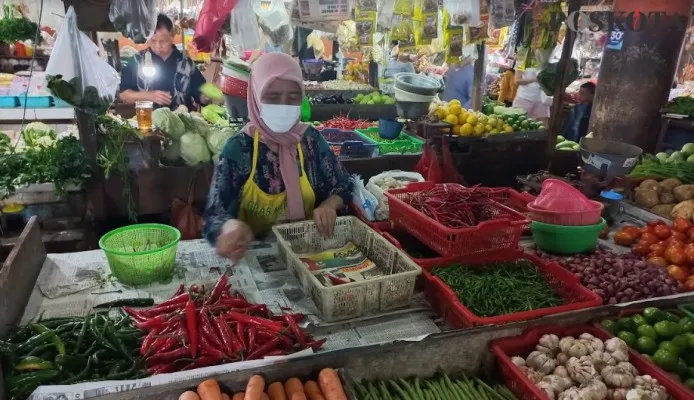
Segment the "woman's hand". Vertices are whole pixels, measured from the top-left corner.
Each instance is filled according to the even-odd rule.
[[[313,219],[315,222],[319,233],[323,236],[327,238],[332,238],[336,221],[337,214],[335,209],[331,207],[324,204],[321,204],[318,208],[314,209],[313,214]]]
[[[216,241],[216,251],[218,255],[230,259],[235,262],[241,259],[245,254],[253,238],[252,232],[249,226],[245,223],[239,220],[229,220],[222,225],[221,232]]]

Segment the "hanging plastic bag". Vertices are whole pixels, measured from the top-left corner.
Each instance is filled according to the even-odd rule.
[[[375,211],[375,219],[380,221],[389,219],[389,210],[388,201],[384,194],[385,190],[401,188],[406,186],[410,183],[424,181],[425,179],[420,173],[396,170],[392,170],[381,173],[370,178],[365,188],[373,194],[378,201]]]
[[[415,168],[415,170],[423,176],[426,181],[431,181],[435,183],[442,183],[443,179],[443,174],[438,156],[432,146],[431,139],[427,139],[427,141],[424,145],[422,154]]]
[[[271,46],[281,46],[293,40],[293,27],[287,10],[282,0],[272,0],[270,4],[267,8],[256,7],[255,10],[259,18],[259,25],[261,29],[266,36]]]
[[[195,27],[193,44],[199,52],[211,52],[215,44],[221,40],[221,28],[228,16],[240,0],[205,0],[201,10]],[[249,14],[248,18],[253,18]]]
[[[364,217],[370,221],[375,221],[375,213],[378,201],[374,195],[365,188],[363,179],[357,174],[351,174],[350,179],[353,184],[352,200],[355,207],[359,209]]]
[[[77,17],[72,6],[70,7],[58,32],[56,41],[46,68],[47,86],[54,96],[85,112],[93,114],[102,114],[106,112],[113,102],[115,95],[120,83],[120,74],[98,55],[98,48],[94,42],[77,28]]]
[[[140,44],[145,43],[148,38],[153,34],[156,28],[157,13],[155,0],[111,0],[111,4],[109,10],[109,19],[116,29],[125,36],[132,39],[135,43]]]
[[[190,240],[200,238],[201,236],[203,224],[201,215],[196,209],[194,205],[195,179],[195,175],[189,187],[188,198],[186,202],[176,197],[172,202],[172,225],[178,229],[181,233],[181,239],[186,240]]]
[[[442,182],[437,183],[456,183],[465,185],[465,181],[461,174],[459,174],[455,164],[454,158],[450,150],[450,146],[444,136],[442,139],[442,146],[441,151],[442,155],[441,159],[442,163]]]
[[[244,50],[253,50],[258,48],[260,41],[259,28],[255,14],[251,5],[250,0],[239,0],[237,4],[230,13],[230,31],[231,45],[236,50],[236,54],[243,55]]]

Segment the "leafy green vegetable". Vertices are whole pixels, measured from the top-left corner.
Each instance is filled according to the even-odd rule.
[[[189,114],[179,113],[178,115],[181,120],[185,126],[186,132],[192,133],[196,133],[204,138],[209,134],[210,126],[201,118],[195,117]]]
[[[109,96],[100,97],[97,87],[91,86],[86,86],[83,91],[80,77],[75,77],[67,81],[63,80],[61,75],[51,76],[47,75],[47,86],[53,95],[73,106],[87,113],[95,115],[102,115],[109,109],[114,99]]]
[[[18,41],[34,40],[38,37],[40,42],[40,35],[36,35],[40,26],[21,15],[16,17],[14,12],[13,7],[9,5],[3,6],[4,16],[0,21],[0,42],[9,44],[13,44]]]
[[[164,146],[163,151],[161,155],[162,160],[166,161],[167,164],[175,164],[181,157],[181,144],[179,140],[174,140],[167,138],[164,142]]]
[[[167,107],[162,107],[152,111],[152,120],[155,126],[164,132],[169,137],[178,141],[183,134],[184,134],[186,129],[185,126],[179,117]]]
[[[192,133],[186,133],[181,138],[181,155],[187,165],[194,166],[202,163],[206,163],[210,162],[211,155],[204,138],[198,134]]]
[[[549,63],[537,74],[537,80],[546,96],[553,96],[555,92],[556,86],[560,78],[559,63]],[[578,64],[576,60],[572,58],[569,61],[566,84],[567,85],[577,79],[579,73]]]
[[[666,113],[685,115],[689,117],[694,117],[694,98],[687,96],[681,96],[677,97],[669,102],[664,106],[663,111]]]
[[[684,183],[694,183],[694,163],[681,161],[677,162],[662,162],[654,155],[644,154],[639,162],[629,175],[633,177],[644,177],[665,179],[672,178],[676,178],[680,180]]]
[[[215,104],[211,104],[202,108],[201,113],[206,120],[212,124],[215,124],[227,122],[226,110],[220,106]]]
[[[229,139],[237,134],[237,130],[235,128],[229,127],[219,129],[217,128],[212,128],[209,135],[207,137],[207,143],[210,151],[215,155],[220,153]]]
[[[30,147],[39,145],[39,139],[45,137],[55,140],[56,136],[57,136],[55,130],[54,130],[44,123],[36,121],[37,122],[32,122],[26,125],[22,131],[22,136],[26,145]],[[44,146],[51,143],[43,141]]]
[[[3,132],[0,132],[0,154],[3,153],[10,151],[11,146],[11,142],[9,136]]]

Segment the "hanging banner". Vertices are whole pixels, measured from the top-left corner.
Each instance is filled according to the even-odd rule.
[[[298,9],[300,20],[305,22],[314,21],[340,21],[350,19],[352,10],[354,7],[354,0],[298,0]]]

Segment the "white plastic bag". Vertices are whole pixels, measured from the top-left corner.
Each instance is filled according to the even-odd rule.
[[[378,201],[375,212],[376,221],[389,220],[389,214],[388,201],[384,194],[385,190],[405,187],[408,184],[414,182],[421,182],[425,180],[422,175],[416,172],[412,172],[396,170],[392,170],[381,173],[370,178],[365,188],[373,194]]]
[[[350,179],[353,184],[352,200],[355,207],[356,207],[361,211],[362,215],[370,221],[375,221],[375,212],[378,201],[374,195],[365,188],[363,180],[359,174],[351,174]]]
[[[89,37],[79,30],[77,26],[77,19],[74,9],[70,7],[58,32],[56,41],[46,68],[47,86],[53,95],[86,112],[94,114],[102,114],[111,106],[120,83],[120,74],[98,55],[98,48]]]
[[[253,50],[258,48],[260,42],[259,27],[251,5],[250,0],[240,0],[230,13],[230,31],[231,43],[237,54],[242,55],[244,50]]]
[[[272,46],[280,46],[293,40],[293,27],[287,10],[282,0],[272,0],[270,4],[267,8],[261,8],[256,0],[255,11],[259,18],[259,25],[265,35]]]
[[[145,43],[148,38],[154,33],[156,26],[157,14],[156,5],[154,0],[111,0],[111,4],[109,10],[109,19],[116,29],[125,36],[131,38],[135,43],[140,44]]]

